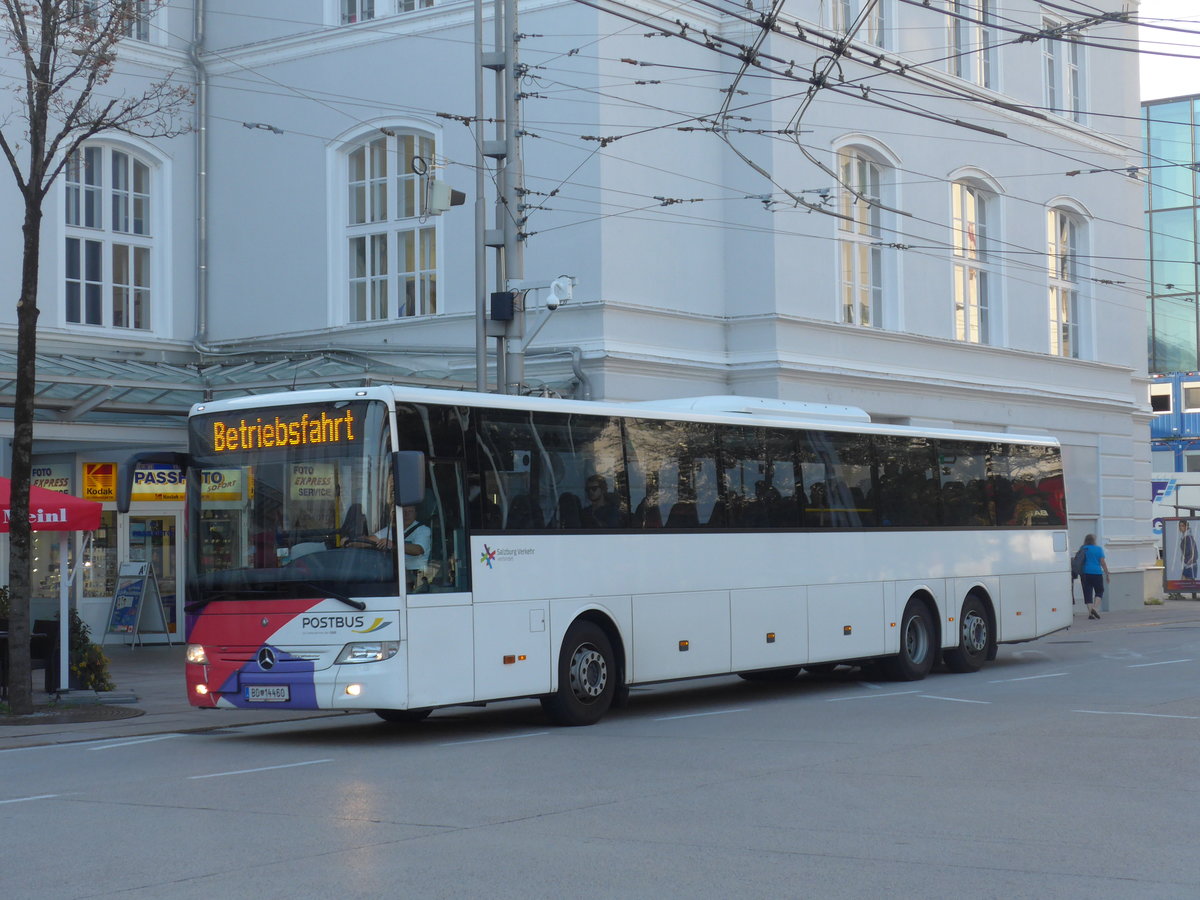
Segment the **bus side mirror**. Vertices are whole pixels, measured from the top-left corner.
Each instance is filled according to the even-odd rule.
[[[189,464],[187,453],[167,451],[146,451],[134,454],[119,469],[117,491],[117,508],[119,513],[128,513],[131,501],[132,486],[137,468],[143,463],[152,463],[173,465],[179,468],[186,474]]]
[[[424,500],[426,491],[425,472],[425,454],[419,451],[396,451],[393,455],[393,472],[397,506],[419,505]]]

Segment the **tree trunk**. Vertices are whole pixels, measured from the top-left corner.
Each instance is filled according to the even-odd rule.
[[[9,671],[8,675],[10,711],[16,715],[27,715],[33,711],[30,647],[31,601],[31,551],[32,531],[29,519],[29,498],[31,479],[34,402],[36,387],[36,346],[38,310],[37,299],[40,246],[41,198],[33,195],[35,188],[31,187],[25,198],[23,257],[21,295],[18,304],[17,370],[11,467],[10,570]]]

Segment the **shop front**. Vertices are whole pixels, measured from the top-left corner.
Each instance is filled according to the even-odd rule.
[[[165,622],[173,639],[182,633],[182,573],[183,569],[182,522],[184,491],[182,472],[172,468],[151,468],[137,472],[130,514],[121,516],[115,510],[117,472],[125,460],[82,459],[35,463],[33,484],[103,503],[100,524],[94,531],[72,535],[67,545],[69,571],[74,572],[72,598],[97,643],[119,643],[129,636],[105,633],[121,562],[147,562],[152,565],[161,597]],[[58,608],[61,545],[56,537],[36,532],[33,539],[32,610],[34,618],[54,617]],[[166,634],[144,634],[140,639],[147,643],[166,642]]]

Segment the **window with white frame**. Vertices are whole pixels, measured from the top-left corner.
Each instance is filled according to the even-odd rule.
[[[438,313],[436,220],[421,215],[426,205],[427,182],[423,173],[433,161],[434,140],[429,134],[396,132],[392,134],[378,134],[352,145],[346,152],[347,216],[346,229],[348,320],[352,322],[374,321]]]
[[[375,0],[340,0],[340,16],[342,24],[352,24],[373,19],[375,18]]]
[[[1081,293],[1077,265],[1081,227],[1076,217],[1066,210],[1055,208],[1047,211],[1050,339],[1050,352],[1056,356],[1081,357]]]
[[[992,337],[992,280],[988,227],[993,205],[993,195],[972,183],[959,181],[952,184],[953,230],[952,240],[953,256],[953,292],[955,333],[958,340],[974,343],[989,344]]]
[[[953,75],[983,87],[992,88],[996,87],[993,22],[994,18],[994,0],[947,0],[949,39],[948,71]]]
[[[851,148],[839,152],[839,177],[840,183],[838,232],[840,296],[843,322],[857,325],[882,326],[883,300],[883,224],[881,207],[883,170],[879,163],[859,150]]]
[[[891,0],[876,0],[872,6],[870,0],[832,0],[831,9],[832,26],[834,30],[844,34],[856,23],[866,10],[864,19],[855,33],[854,38],[884,48],[889,46],[887,37],[890,24],[888,10]]]
[[[139,330],[151,329],[153,238],[151,215],[152,168],[147,162],[123,148],[95,143],[81,148],[69,158],[65,171],[64,321],[71,324]]]
[[[134,0],[130,4],[128,17],[123,26],[123,33],[126,37],[145,42],[150,40],[150,17],[152,12],[150,0]]]
[[[1167,383],[1150,383],[1149,388],[1149,398],[1152,413],[1156,415],[1172,413],[1172,383]]]
[[[1084,116],[1084,47],[1075,34],[1057,37],[1044,36],[1042,40],[1043,48],[1043,73],[1045,89],[1044,101],[1048,111],[1082,123]],[[1063,24],[1046,18],[1043,22],[1043,33],[1059,31]]]

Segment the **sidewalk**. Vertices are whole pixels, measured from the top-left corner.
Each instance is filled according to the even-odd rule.
[[[103,714],[93,705],[102,703],[105,714],[122,717],[78,722],[34,721],[30,724],[10,725],[0,724],[0,750],[83,741],[123,738],[171,732],[200,731],[223,727],[350,714],[345,712],[324,710],[300,711],[201,709],[191,706],[186,699],[184,677],[184,650],[182,646],[153,645],[134,648],[110,644],[103,648],[110,661],[110,674],[117,690],[102,695],[92,691],[77,691],[61,694],[61,706],[90,706],[92,714]],[[34,704],[40,706],[54,699],[42,691],[41,672],[36,672],[34,680]]]
[[[113,715],[132,714],[132,717],[70,723],[53,722],[0,726],[0,750],[95,740],[117,739],[173,732],[203,731],[211,729],[318,717],[356,715],[349,712],[200,709],[190,706],[185,697],[183,646],[148,646],[137,648],[111,644],[104,648],[117,689],[103,696],[90,691],[62,695],[63,705],[102,703]],[[1200,601],[1179,600],[1137,609],[1106,612],[1099,621],[1089,621],[1082,600],[1075,604],[1073,633],[1085,633],[1090,630],[1149,626],[1160,623],[1200,622]],[[35,704],[45,704],[52,698],[35,690]],[[35,678],[35,687],[40,687],[40,678]]]

